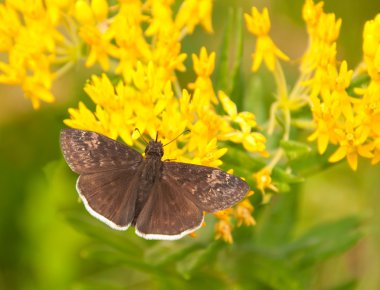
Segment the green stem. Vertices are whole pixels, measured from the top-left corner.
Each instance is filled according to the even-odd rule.
[[[277,101],[273,103],[270,110],[270,115],[268,127],[267,132],[268,130],[268,135],[272,135],[275,127],[275,123],[276,119],[275,116],[279,105],[278,101]]]
[[[284,115],[285,124],[284,125],[284,131],[282,139],[286,141],[289,140],[291,121],[291,113],[289,107],[289,99],[287,89],[287,84],[286,79],[281,66],[277,60],[274,72],[273,72],[276,83],[278,88],[277,101],[272,105],[270,115],[270,119],[268,129],[268,134],[272,134],[274,130],[275,124],[275,116],[278,109],[280,109]],[[284,153],[283,149],[279,147],[267,167],[271,171],[275,166],[281,159]]]
[[[276,61],[275,69],[273,73],[277,86],[278,90],[277,97],[280,102],[285,102],[288,100],[287,85],[286,79],[282,69],[282,67],[279,61]]]
[[[174,91],[177,98],[180,98],[182,95],[182,89],[180,85],[177,76],[173,82],[174,90]]]
[[[63,66],[58,69],[55,73],[55,76],[58,80],[61,77],[67,72],[74,66],[74,62],[73,61],[69,61],[71,62],[68,62]]]
[[[274,155],[269,163],[266,167],[271,172],[272,170],[281,159],[283,155],[283,153],[284,153],[282,148],[279,148]]]

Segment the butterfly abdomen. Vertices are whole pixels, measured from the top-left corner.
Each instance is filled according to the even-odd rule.
[[[159,157],[157,158],[145,158],[140,166],[140,177],[139,179],[140,183],[137,190],[137,197],[135,206],[135,210],[134,219],[131,225],[134,225],[136,220],[148,198],[149,194],[153,194],[152,189],[155,183],[161,180],[162,176],[163,163]]]

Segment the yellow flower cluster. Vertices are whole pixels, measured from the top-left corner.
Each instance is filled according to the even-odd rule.
[[[75,5],[75,17],[78,23],[79,34],[84,43],[88,46],[90,51],[86,62],[86,66],[91,66],[98,62],[104,71],[111,71],[122,75],[127,84],[132,82],[132,76],[138,62],[145,64],[152,62],[155,68],[156,77],[162,82],[174,79],[173,70],[182,71],[186,70],[183,62],[186,58],[185,54],[181,52],[181,44],[179,40],[187,34],[192,33],[196,25],[201,24],[207,31],[212,32],[211,18],[212,0],[195,1],[191,0],[184,1],[174,17],[171,6],[174,1],[151,0],[144,3],[138,0],[130,1],[119,1],[118,5],[110,8],[106,0],[92,0],[90,4],[84,0],[78,0]]]
[[[347,63],[343,61],[339,72],[337,71],[336,48],[336,41],[339,35],[341,24],[341,19],[336,20],[334,14],[330,13],[328,14],[323,12],[323,2],[316,4],[311,0],[306,0],[303,9],[303,17],[307,25],[309,36],[309,46],[303,58],[301,67],[302,79],[309,90],[308,93],[310,97],[316,128],[315,132],[310,136],[309,140],[317,140],[319,153],[324,153],[328,146],[329,142],[336,144],[338,141],[335,130],[340,122],[342,110],[344,107],[345,116],[349,115],[350,107],[349,97],[346,90],[350,83],[352,72],[347,70]],[[345,106],[341,106],[344,102]],[[337,110],[341,111],[338,114]]]
[[[113,7],[105,0],[7,0],[0,4],[0,56],[4,56],[0,62],[0,84],[16,85],[21,87],[26,97],[31,100],[34,108],[38,110],[41,102],[54,102],[54,97],[51,91],[53,81],[71,68],[82,56],[86,56],[86,66],[90,67],[98,63],[104,71],[123,75],[125,81],[131,82],[132,71],[135,70],[138,61],[144,63],[153,62],[156,68],[157,77],[163,80],[174,79],[172,70],[185,71],[183,62],[187,56],[181,52],[180,39],[191,33],[198,24],[202,25],[207,32],[212,32],[211,18],[212,0],[184,0],[174,18],[171,6],[174,1],[151,0],[143,2],[138,0],[128,1],[118,1]]]
[[[21,87],[26,97],[30,99],[34,108],[37,109],[40,105],[40,101],[51,102],[55,99],[50,91],[55,75],[51,67],[60,59],[60,50],[65,43],[65,39],[62,33],[58,29],[59,24],[63,21],[64,11],[69,10],[72,1],[68,0],[55,1],[29,0],[25,1],[17,0],[8,0],[0,5],[0,55],[4,56],[0,62],[0,84],[17,85]]]
[[[346,158],[351,168],[356,171],[359,156],[372,159],[372,163],[380,162],[380,128],[379,124],[380,78],[380,16],[366,23],[363,34],[363,65],[359,66],[358,72],[367,73],[370,78],[369,84],[365,87],[355,89],[356,95],[349,95],[348,88],[352,89],[354,85],[353,71],[348,69],[347,61],[338,62],[336,58],[337,52],[336,42],[339,36],[342,21],[332,13],[325,13],[323,9],[324,2],[315,3],[311,0],[305,0],[302,12],[303,18],[306,24],[309,37],[308,47],[302,59],[299,78],[292,90],[288,93],[288,86],[280,65],[277,59],[287,60],[286,56],[274,45],[268,35],[270,24],[267,8],[260,14],[256,8],[252,8],[252,15],[245,15],[248,30],[257,37],[257,44],[253,59],[252,71],[256,71],[264,59],[269,70],[273,73],[278,87],[277,100],[272,105],[268,129],[268,134],[272,133],[275,127],[275,116],[281,113],[285,123],[281,125],[284,129],[283,140],[288,141],[291,122],[291,112],[297,111],[306,104],[310,104],[315,130],[309,138],[310,142],[316,140],[319,153],[323,155],[329,144],[337,145],[337,149],[329,158],[329,162],[336,162]],[[269,177],[270,170],[280,161],[283,154],[279,148],[267,167],[257,174],[266,173]],[[270,188],[261,184],[262,188]],[[260,181],[256,178],[258,186]],[[365,70],[360,70],[365,65]]]
[[[308,139],[317,140],[319,153],[324,153],[329,143],[339,146],[337,150],[330,156],[329,161],[333,163],[346,158],[352,170],[357,170],[358,157],[373,158],[373,163],[378,161],[374,156],[374,148],[378,138],[377,121],[380,116],[378,112],[379,97],[378,74],[380,68],[379,61],[376,65],[376,51],[379,51],[378,56],[380,56],[380,40],[378,33],[380,18],[367,22],[363,33],[364,39],[363,43],[364,59],[371,81],[367,88],[358,89],[358,93],[362,94],[363,98],[354,98],[346,92],[352,81],[353,71],[348,69],[347,61],[342,61],[339,66],[336,57],[336,41],[339,35],[341,24],[341,19],[336,20],[335,14],[323,12],[323,1],[315,5],[312,0],[307,0],[304,5],[303,16],[308,28],[309,36],[309,47],[304,56],[301,68],[304,83],[310,90],[310,99],[316,130]]]
[[[366,157],[372,158],[372,164],[377,164],[380,160],[380,32],[380,14],[377,14],[374,19],[366,22],[363,33],[363,57],[367,72],[371,79],[367,87],[366,88],[358,89],[357,92],[362,95],[362,99],[354,101],[354,107],[357,112],[355,118],[359,121],[355,128],[354,134],[363,140],[360,144],[364,144],[358,149],[361,149],[360,155]]]
[[[215,64],[215,52],[208,53],[202,46],[199,55],[193,54],[193,69],[197,78],[182,88],[176,77],[175,73],[186,69],[183,62],[187,55],[181,51],[181,40],[187,33],[191,33],[196,25],[201,24],[208,31],[212,30],[210,16],[213,1],[184,1],[175,17],[170,6],[172,1],[149,1],[143,4],[139,1],[120,1],[116,11],[106,5],[98,6],[102,1],[92,1],[90,6],[86,1],[77,1],[75,7],[76,18],[80,24],[80,36],[87,44],[90,50],[87,65],[99,63],[104,70],[111,70],[122,75],[122,80],[112,82],[106,74],[92,77],[85,87],[86,92],[96,106],[94,113],[80,101],[78,108],[69,108],[70,118],[64,121],[69,127],[96,131],[115,139],[119,137],[127,144],[139,148],[142,152],[144,146],[134,128],[154,139],[158,132],[159,139],[164,143],[171,141],[186,129],[190,129],[190,133],[182,135],[175,141],[166,146],[163,158],[184,162],[216,167],[222,164],[221,158],[227,151],[227,147],[220,147],[220,142],[231,142],[240,144],[248,151],[265,155],[265,137],[257,131],[254,113],[238,111],[236,105],[223,91],[215,92],[211,79]],[[232,243],[233,219],[239,225],[254,225],[253,207],[249,200],[245,200],[234,209],[227,210],[227,215],[216,214],[220,219],[216,227],[216,237]],[[217,112],[216,106],[220,107],[225,113]],[[112,21],[106,17],[112,12]],[[228,220],[228,226],[219,226]]]

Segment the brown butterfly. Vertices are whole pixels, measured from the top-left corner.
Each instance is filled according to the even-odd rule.
[[[136,234],[146,239],[171,240],[178,239],[196,230],[203,224],[203,211],[213,213],[231,207],[239,201],[244,198],[249,189],[248,184],[241,179],[216,168],[170,161],[162,161],[163,151],[162,142],[150,141],[145,150],[145,159],[140,153],[126,145],[95,132],[72,129],[62,129],[60,136],[60,141],[63,154],[66,161],[72,170],[80,175],[77,181],[77,190],[87,210],[95,217],[114,229],[119,230],[125,230],[131,225],[135,227]]]

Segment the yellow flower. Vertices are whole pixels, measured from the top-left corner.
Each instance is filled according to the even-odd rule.
[[[107,135],[106,131],[102,125],[93,113],[87,108],[83,102],[79,102],[79,106],[78,109],[69,108],[69,113],[71,118],[69,119],[64,120],[64,122],[67,126],[78,129],[83,129],[87,130],[94,131]],[[99,107],[96,109],[99,110]]]
[[[151,56],[152,61],[159,67],[156,77],[162,79],[163,82],[170,80],[175,80],[175,76],[172,71],[185,71],[186,69],[183,63],[187,57],[187,54],[181,52],[181,45],[179,41],[179,31],[173,26],[167,26],[165,30],[161,30],[160,34],[158,35],[154,49]]]
[[[279,192],[276,186],[272,183],[272,179],[270,175],[271,173],[270,169],[266,168],[263,168],[263,169],[253,174],[252,175],[256,183],[256,186],[260,191],[262,195],[262,203],[265,204],[269,202],[270,201],[271,195],[270,195],[266,193],[266,189],[269,189],[275,192]]]
[[[277,58],[287,61],[289,60],[288,56],[284,54],[281,50],[277,48],[268,34],[270,30],[270,22],[268,10],[267,8],[264,8],[262,14],[260,14],[256,7],[253,7],[251,15],[247,14],[244,14],[248,30],[257,37],[257,40],[255,52],[252,54],[253,62],[252,67],[252,71],[257,71],[261,64],[264,59],[266,65],[270,71],[274,71]]]
[[[10,7],[10,5],[0,4],[0,20],[1,18],[0,27],[0,52],[4,52],[10,50],[14,44],[16,38],[22,27],[21,21],[16,10]]]
[[[217,222],[215,226],[215,239],[222,239],[226,242],[230,244],[234,243],[233,242],[232,233],[231,235],[232,229],[232,225],[229,221],[225,220],[221,220]]]
[[[336,115],[340,116],[342,113],[347,120],[352,120],[354,116],[354,112],[352,106],[352,101],[348,94],[346,90],[349,86],[351,82],[353,71],[347,69],[347,61],[342,61],[339,72],[333,66],[329,66],[329,77],[331,81],[331,85],[330,86],[332,91],[331,96],[333,103],[332,105],[334,108]]]
[[[313,35],[314,30],[319,21],[320,18],[323,13],[323,7],[324,3],[320,2],[316,4],[314,4],[313,0],[306,0],[303,6],[302,13],[303,18],[307,25],[309,32],[309,34]]]
[[[380,38],[378,32],[380,28],[380,15],[378,13],[374,19],[366,22],[364,27],[363,34],[363,47],[364,61],[367,66],[368,73],[372,79],[372,80],[380,82],[380,75],[379,71],[380,67]]]
[[[255,220],[252,216],[252,212],[254,211],[254,207],[253,206],[249,201],[248,199],[245,199],[237,205],[235,211],[235,215],[237,219],[237,225],[240,226],[243,224],[247,226],[252,226],[256,225],[256,221]]]
[[[109,60],[109,51],[113,49],[113,46],[107,36],[103,33],[96,27],[91,25],[86,25],[81,27],[79,34],[83,41],[90,46],[90,52],[87,58],[86,62],[86,66],[89,67],[93,66],[97,62],[101,65],[102,69],[107,71],[110,67]]]
[[[118,60],[118,64],[115,70],[116,74],[121,74],[127,82],[131,82],[131,76],[138,62],[148,63],[152,58],[152,50],[145,38],[143,30],[141,26],[146,17],[142,13],[142,5],[140,1],[120,1],[120,8],[115,16],[106,33],[107,37],[115,41],[116,48],[109,52],[110,55]]]
[[[214,71],[215,63],[215,52],[211,52],[209,56],[205,47],[201,47],[200,56],[193,54],[192,56],[193,62],[193,66],[194,70],[197,75],[197,78],[195,82],[189,84],[189,88],[193,90],[199,89],[199,94],[205,99],[203,101],[205,106],[209,106],[209,102],[217,103],[217,98],[216,98],[212,82],[210,77]]]
[[[360,126],[365,127],[369,130],[371,135],[376,137],[380,135],[380,124],[378,121],[378,117],[380,113],[380,105],[379,101],[380,91],[380,82],[371,81],[367,87],[361,89],[356,90],[358,94],[362,95],[364,96],[360,99],[355,100],[354,104],[354,108],[357,113],[357,116],[360,120]]]
[[[47,103],[51,103],[55,100],[50,90],[51,86],[51,79],[50,81],[51,76],[48,74],[41,77],[41,73],[39,76],[27,77],[22,81],[21,86],[26,97],[30,99],[32,103],[33,109],[38,109],[40,106],[40,101],[43,101]]]
[[[105,20],[107,18],[108,14],[109,6],[108,1],[104,0],[92,0],[91,2],[91,6],[92,12],[97,22],[101,22]]]
[[[86,2],[88,1],[80,0],[75,3],[75,12],[74,10],[75,17],[78,22],[83,25],[91,25],[95,24],[95,18],[92,11],[90,5]]]
[[[341,160],[346,157],[349,164],[352,169],[355,170],[357,169],[358,160],[358,156],[362,156],[368,158],[374,157],[371,151],[372,145],[368,144],[364,144],[368,136],[367,133],[359,128],[356,128],[353,122],[347,121],[344,128],[335,129],[339,139],[339,147],[334,154],[330,156],[329,161],[332,162],[336,162]]]
[[[213,31],[212,27],[211,14],[213,5],[212,0],[185,0],[182,4],[176,16],[175,21],[176,24],[179,29],[186,29],[186,33],[192,34],[196,25],[201,24],[207,32],[211,33]]]
[[[145,34],[149,36],[154,35],[160,35],[161,32],[166,30],[169,27],[171,30],[174,25],[173,17],[173,13],[170,5],[172,5],[175,0],[163,0],[165,1],[157,0],[152,0],[151,5],[152,17],[150,21],[149,26],[145,32]]]
[[[315,31],[317,39],[325,43],[330,43],[330,44],[334,43],[337,39],[339,35],[342,21],[341,19],[335,19],[335,14],[331,13],[327,14],[322,13],[324,14],[321,14],[320,18],[317,24],[316,31]]]
[[[312,75],[312,73],[316,74],[320,73],[321,75],[327,72],[327,66],[331,65],[336,66],[336,43],[328,44],[318,41],[314,41],[309,47],[302,59],[301,68],[301,72],[307,76]]]
[[[374,165],[380,162],[380,137],[377,137],[374,141],[372,145],[373,145],[373,157],[370,163]]]
[[[224,110],[227,113],[226,120],[233,124],[235,123],[239,126],[239,130],[236,130],[231,127],[224,131],[224,133],[220,137],[221,140],[229,140],[235,143],[241,143],[247,151],[254,152],[258,152],[262,155],[266,156],[267,154],[265,145],[266,139],[262,134],[257,132],[253,132],[253,130],[256,126],[255,116],[249,112],[242,112],[238,113],[236,105],[224,92],[220,91],[219,90],[218,95]]]
[[[337,127],[337,121],[335,117],[336,116],[332,110],[331,106],[328,104],[322,103],[315,97],[312,101],[312,110],[314,118],[314,122],[316,125],[316,129],[314,133],[309,136],[308,140],[311,141],[317,140],[318,150],[319,153],[322,154],[326,151],[329,141],[336,145],[337,139],[335,130]]]

